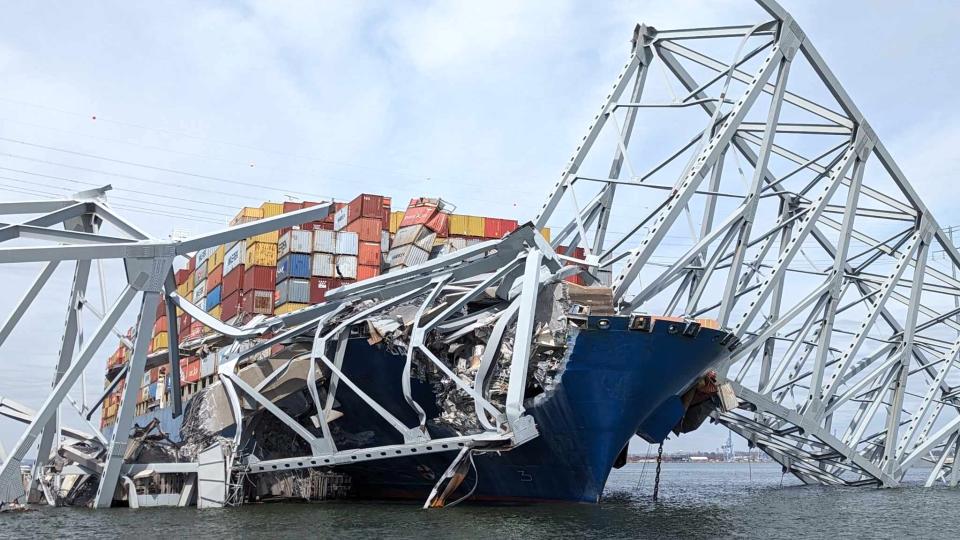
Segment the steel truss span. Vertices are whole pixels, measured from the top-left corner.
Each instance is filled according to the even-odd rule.
[[[566,259],[584,266],[592,282],[611,286],[620,311],[715,318],[741,341],[720,367],[736,390],[742,406],[715,419],[762,449],[806,483],[898,486],[907,470],[923,461],[933,465],[927,483],[956,484],[960,474],[951,466],[960,446],[959,374],[953,370],[960,347],[960,282],[956,278],[960,254],[796,21],[775,2],[760,0],[756,19],[740,26],[675,30],[636,26],[632,49],[610,91],[542,207],[535,223],[559,229],[552,243]],[[558,247],[576,245],[585,249],[583,258],[573,258]]]
[[[616,312],[714,319],[734,336],[717,370],[734,388],[740,405],[713,418],[759,447],[806,483],[897,486],[911,466],[932,463],[927,483],[956,485],[960,474],[953,464],[960,448],[960,376],[952,370],[960,350],[960,254],[796,22],[775,2],[760,0],[756,19],[740,26],[666,31],[639,24],[622,70],[533,223],[500,240],[482,243],[424,263],[336,290],[321,304],[236,327],[220,322],[175,293],[173,260],[199,250],[327,216],[327,204],[180,241],[154,239],[113,211],[106,200],[106,188],[78,193],[72,199],[0,204],[0,216],[29,216],[18,224],[0,225],[0,263],[42,263],[41,271],[0,328],[0,349],[62,263],[75,265],[55,377],[38,411],[0,399],[0,414],[28,426],[0,466],[0,502],[22,498],[21,466],[33,448],[39,456],[31,474],[30,499],[57,503],[57,473],[86,475],[98,482],[93,506],[106,508],[140,471],[194,474],[201,506],[229,504],[231,475],[338,465],[419,453],[460,451],[425,504],[440,505],[476,452],[508,451],[540,435],[522,400],[536,343],[535,310],[545,288],[579,271],[588,284],[610,288]],[[223,350],[218,371],[237,428],[233,446],[205,448],[192,463],[124,463],[140,380],[148,363],[148,342],[160,303],[172,321],[178,307],[233,344]],[[361,320],[387,333],[400,307],[409,326],[402,396],[420,420],[418,425],[403,423],[341,370],[347,342]],[[275,344],[303,343],[313,429],[290,417],[264,393],[297,359],[253,385],[239,367]],[[478,428],[473,434],[432,439],[408,383],[413,362],[442,371],[471,406],[465,413]],[[399,434],[403,444],[338,450],[329,428],[338,387],[347,387]],[[276,417],[311,449],[305,456],[261,461],[237,454],[248,412],[258,408]],[[96,400],[77,404],[70,393],[109,337],[127,341],[132,358]],[[480,326],[490,327],[473,379],[453,372],[431,346],[452,342]],[[74,405],[87,421],[122,380],[126,380],[113,434],[107,436],[89,422],[83,431],[61,425],[61,408]],[[108,260],[121,261],[127,279],[111,304],[86,298],[92,272]],[[508,327],[519,337],[502,377],[502,399],[492,400],[483,391]],[[114,328],[129,310],[137,312],[134,336],[124,336]],[[490,308],[464,317],[462,307],[481,296]],[[171,369],[174,411],[180,412],[179,370]],[[545,225],[555,230],[552,246],[535,229]],[[161,361],[179,366],[177,346]],[[83,331],[92,316],[97,320],[93,332]],[[174,323],[169,342],[179,343]]]

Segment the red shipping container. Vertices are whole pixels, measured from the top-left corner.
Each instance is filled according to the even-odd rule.
[[[196,267],[196,260],[195,256],[191,256],[188,260],[188,270],[191,272],[195,271]]]
[[[177,272],[175,274],[176,284],[181,285],[186,282],[189,276],[191,271],[186,268],[175,271]]]
[[[246,290],[241,295],[241,312],[251,314],[273,314],[274,300],[274,291],[272,288],[268,290]]]
[[[245,271],[244,265],[239,265],[223,276],[222,283],[222,295],[226,296],[236,291],[242,290],[244,281]]]
[[[196,339],[202,336],[203,332],[205,328],[201,322],[195,320],[191,322],[188,330],[185,334],[184,339]]]
[[[188,330],[190,325],[192,321],[192,318],[188,313],[184,313],[178,316],[178,330],[181,337]]]
[[[349,203],[348,218],[348,223],[359,218],[374,218],[380,220],[383,216],[383,197],[379,195],[367,194],[361,194]]]
[[[380,264],[374,265],[359,264],[357,268],[357,281],[361,281],[367,279],[380,275]]]
[[[325,221],[320,221],[316,222],[313,222],[313,230],[333,230],[333,223]]]
[[[381,219],[369,218],[364,217],[350,222],[344,229],[345,231],[358,233],[358,237],[361,242],[376,242],[378,245],[381,239],[382,223]]]
[[[207,279],[206,290],[210,291],[222,283],[223,273],[223,268],[222,264],[216,267],[208,273]]]
[[[425,224],[438,212],[437,208],[432,206],[415,206],[407,208],[401,221],[398,227],[405,227],[413,225]]]
[[[181,360],[180,364],[181,368],[181,385],[197,382],[200,378],[201,362],[198,357],[188,357]]]
[[[485,226],[484,237],[489,238],[498,239],[503,237],[517,229],[519,223],[515,220],[501,219],[487,217],[485,220]]]
[[[158,303],[155,316],[157,318],[165,316],[166,312],[166,304],[162,294]]]
[[[328,291],[336,288],[341,285],[341,280],[332,278],[318,277],[312,277],[310,280],[310,303],[313,304],[321,303],[325,300],[325,296]]]
[[[390,227],[391,201],[390,197],[383,197],[383,213],[381,218],[382,230],[389,230]]]
[[[241,293],[239,290],[235,290],[221,301],[221,320],[226,321],[231,319],[239,313],[241,308]]]
[[[449,214],[438,212],[430,219],[425,223],[426,227],[436,232],[439,237],[444,237],[448,236],[449,228]]]
[[[160,368],[156,367],[149,370],[149,379],[151,383],[156,382],[157,382],[159,378]]]
[[[275,289],[276,271],[276,267],[270,266],[250,266],[246,268],[243,280],[244,290],[250,290],[254,289],[271,291]]]
[[[164,314],[164,316],[157,318],[154,324],[153,329],[153,334],[155,335],[159,333],[168,331],[167,317]]]
[[[282,203],[283,205],[283,213],[288,213],[296,211],[302,209],[304,206],[304,204],[300,202],[286,201]]]

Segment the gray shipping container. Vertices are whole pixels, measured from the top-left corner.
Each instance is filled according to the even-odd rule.
[[[351,255],[356,256],[358,253],[359,242],[357,233],[353,232],[344,232],[346,231],[337,233],[337,242],[336,255]]]
[[[415,242],[419,237],[421,232],[424,231],[430,232],[427,228],[422,225],[413,225],[411,226],[403,227],[398,229],[395,235],[392,243],[393,247],[397,247],[407,245]]]
[[[335,277],[347,279],[356,279],[357,275],[357,269],[358,261],[356,256],[338,255],[335,260],[336,268],[336,273]]]
[[[395,248],[389,252],[387,261],[391,268],[403,266],[409,267],[424,263],[429,259],[429,252],[420,248],[415,245],[408,245]]]
[[[216,353],[211,353],[201,357],[201,366],[200,373],[201,377],[211,376],[217,372],[218,356]]]
[[[327,253],[314,253],[312,262],[311,275],[319,277],[334,277],[334,255]]]
[[[205,298],[206,294],[206,280],[204,279],[197,283],[193,291],[192,302],[197,305],[201,305],[200,302]]]
[[[389,252],[390,248],[390,240],[391,242],[390,233],[388,230],[383,230],[381,234],[381,239],[380,243],[381,247],[381,252]]]
[[[309,279],[289,278],[284,280],[276,285],[275,305],[281,305],[289,302],[296,303],[309,303],[310,293],[310,283]]]
[[[435,241],[437,237],[437,234],[433,232],[429,232],[428,234],[423,234],[413,243],[418,247],[428,252],[433,248]]]
[[[337,239],[337,234],[335,231],[327,230],[315,230],[313,233],[313,252],[334,254],[336,253]]]
[[[290,253],[311,253],[312,249],[312,231],[296,229],[292,229],[279,237],[278,244],[278,257],[282,257]]]

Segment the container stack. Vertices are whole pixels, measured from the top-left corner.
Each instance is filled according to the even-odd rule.
[[[392,270],[414,266],[421,264],[429,259],[434,246],[438,238],[447,238],[449,234],[449,218],[448,205],[440,199],[418,198],[411,200],[394,236],[387,258],[387,263]]]
[[[368,194],[361,194],[336,212],[334,219],[334,230],[338,232],[338,244],[335,265],[335,278],[348,281],[368,279],[379,275],[382,269],[384,246],[384,231],[390,228],[390,211],[391,199],[380,195]]]
[[[309,284],[313,237],[312,230],[294,229],[289,229],[280,236],[277,247],[278,258],[276,267],[274,301],[274,314],[282,314],[291,312],[306,306],[309,301]]]

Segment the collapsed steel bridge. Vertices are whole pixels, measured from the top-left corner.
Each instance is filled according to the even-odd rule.
[[[920,462],[932,465],[925,484],[957,484],[960,471],[953,465],[960,449],[960,379],[952,370],[960,350],[960,254],[795,20],[774,1],[758,0],[757,18],[742,25],[670,31],[637,25],[626,63],[532,224],[500,241],[492,241],[338,290],[325,303],[237,328],[221,323],[176,294],[172,274],[173,259],[191,252],[325,216],[329,207],[316,207],[182,241],[155,240],[111,210],[103,190],[80,193],[72,200],[0,203],[0,214],[36,216],[2,228],[2,241],[33,237],[59,245],[0,248],[1,263],[47,263],[0,330],[2,345],[60,262],[77,261],[52,391],[37,411],[2,401],[0,413],[29,425],[0,469],[0,501],[22,498],[21,464],[32,448],[38,449],[29,491],[54,503],[53,487],[59,474],[85,474],[99,483],[93,506],[110,506],[119,482],[142,470],[195,474],[200,506],[228,503],[231,472],[320,467],[422,452],[462,450],[427,502],[446,490],[444,483],[473,451],[506,451],[537,436],[537,427],[524,410],[522,396],[531,355],[535,304],[544,287],[579,271],[591,286],[609,288],[618,314],[648,313],[688,318],[712,317],[740,341],[717,368],[735,389],[740,405],[713,418],[748,440],[806,483],[895,486]],[[310,454],[286,459],[237,463],[229,444],[214,447],[190,463],[134,464],[124,462],[138,384],[147,361],[147,343],[159,301],[172,319],[178,307],[232,342],[218,369],[241,437],[245,400],[256,402],[308,443]],[[352,325],[410,300],[418,304],[406,350],[408,365],[413,357],[432,363],[473,400],[481,434],[432,440],[423,427],[402,424],[339,370]],[[78,405],[88,418],[122,377],[128,380],[112,437],[61,427],[60,408],[72,403],[69,393],[109,335],[127,307],[140,302],[132,359],[97,401]],[[476,324],[494,324],[487,350],[493,351],[512,320],[528,344],[514,347],[505,402],[494,405],[426,347],[427,336],[449,337]],[[253,386],[238,374],[238,364],[273,345],[313,335],[306,378],[321,435],[305,428],[264,396],[270,377]],[[333,443],[327,423],[338,383],[348,386],[403,436],[404,444],[342,451]],[[97,314],[84,296],[93,260],[122,259],[128,285],[109,309]],[[457,308],[492,289],[502,304],[478,317],[462,317]],[[77,350],[83,312],[101,320]],[[316,391],[318,365],[332,373],[324,401]],[[73,456],[70,466],[52,470],[50,458],[58,453]],[[178,369],[171,369],[174,409],[180,410]],[[549,245],[535,230],[548,225],[560,230]],[[560,246],[583,246],[586,255],[579,259]],[[171,346],[166,361],[177,367],[179,351]]]

